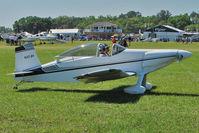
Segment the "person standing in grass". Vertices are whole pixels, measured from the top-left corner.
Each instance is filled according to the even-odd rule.
[[[115,44],[116,42],[116,41],[115,37],[112,37],[112,44]]]
[[[13,35],[9,36],[9,37],[11,45],[12,47],[14,44],[14,36]]]
[[[121,44],[123,47],[128,47],[128,45],[125,38],[123,38]]]
[[[131,46],[131,43],[132,39],[130,35],[128,38],[129,46]]]
[[[186,39],[186,44],[188,44],[189,40],[189,38],[187,36],[186,38],[185,41]]]
[[[17,47],[18,44],[18,38],[16,34],[14,37],[14,42]]]
[[[73,35],[72,37],[71,35],[71,43],[73,43],[74,39]]]
[[[189,38],[190,43],[191,45],[193,40],[192,37]]]
[[[182,38],[182,43],[186,42],[185,41],[185,38],[183,36]]]

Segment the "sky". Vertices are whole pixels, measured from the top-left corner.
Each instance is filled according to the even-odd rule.
[[[150,16],[155,15],[162,10],[169,10],[173,16],[182,14],[187,13],[189,14],[194,11],[199,13],[199,0],[0,0],[0,26],[3,26],[11,28],[15,21],[23,17],[31,16],[46,17],[50,17],[55,18],[59,16],[73,16],[78,17],[95,16],[97,17],[101,15],[105,16],[107,15],[118,16],[122,13],[126,13],[130,11],[136,11],[140,12],[144,16]]]

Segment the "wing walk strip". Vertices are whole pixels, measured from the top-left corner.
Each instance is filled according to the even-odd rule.
[[[175,57],[178,55],[171,55],[173,56],[159,57],[147,59],[135,60],[130,61],[120,62],[105,64],[98,65],[88,66],[80,67],[72,68],[61,70],[49,72],[44,72],[41,68],[33,70],[32,73],[22,74],[17,74],[16,77],[32,76],[33,75],[45,74],[58,72],[69,71],[83,69],[91,68],[96,67],[107,66],[114,65],[123,64],[135,62],[145,61],[159,59],[164,58]]]

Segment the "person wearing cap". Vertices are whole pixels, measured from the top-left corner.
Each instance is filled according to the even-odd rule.
[[[107,44],[103,44],[105,45],[105,53],[107,56],[111,56],[109,54],[109,46]]]
[[[123,38],[121,44],[122,46],[127,47],[128,47],[128,45],[125,38]]]
[[[109,52],[109,46],[106,44],[102,44],[101,46],[100,44],[99,50],[100,48],[100,53],[99,57],[105,57],[110,56],[108,52]]]
[[[112,44],[115,44],[116,42],[116,40],[114,36],[112,38]]]

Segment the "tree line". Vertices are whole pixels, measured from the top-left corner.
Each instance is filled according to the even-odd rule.
[[[155,15],[145,17],[139,12],[134,11],[130,11],[124,14],[123,13],[118,16],[113,16],[109,15],[105,16],[101,16],[95,17],[96,16],[82,17],[77,17],[61,16],[54,18],[49,17],[45,18],[38,17],[36,16],[32,16],[24,17],[14,22],[13,27],[14,32],[17,32],[26,31],[30,33],[37,33],[43,31],[48,31],[51,29],[56,29],[54,28],[63,29],[69,29],[73,28],[84,29],[88,29],[90,24],[92,24],[101,21],[107,21],[118,25],[118,28],[122,29],[124,33],[138,33],[138,32],[140,28],[143,32],[145,29],[151,28],[155,26],[162,25],[168,25],[187,31],[198,31],[199,29],[199,13],[193,11],[190,15],[186,13],[187,14],[182,14],[174,16],[167,10],[162,10]]]
[[[4,26],[0,26],[0,33],[7,33],[12,32],[12,29],[11,28],[7,28]]]

